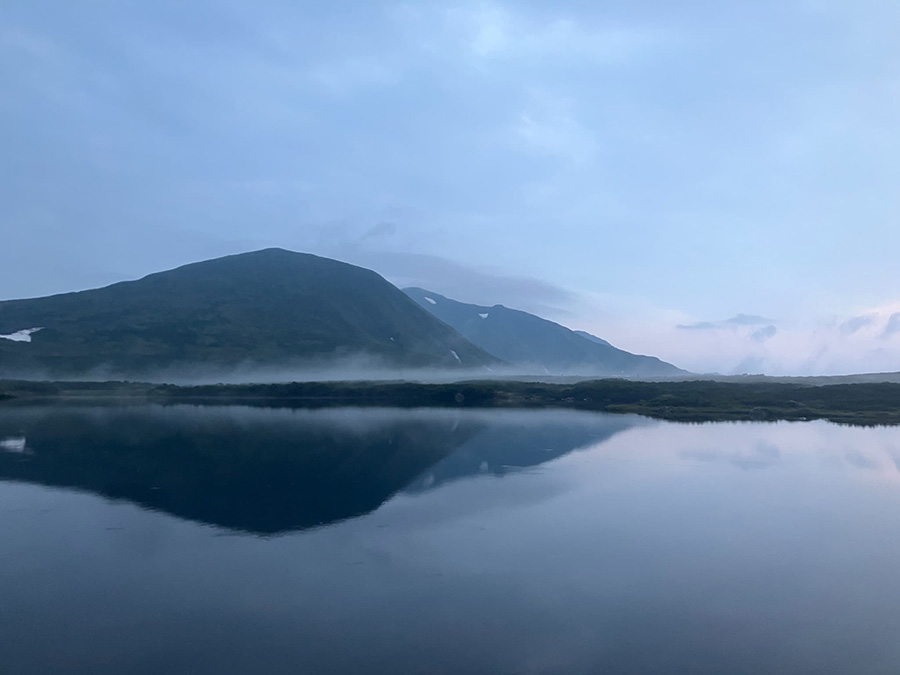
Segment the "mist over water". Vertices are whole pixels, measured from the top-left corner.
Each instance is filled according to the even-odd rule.
[[[354,409],[298,410],[237,407],[19,405],[0,408],[0,634],[4,635],[0,672],[381,673],[895,673],[899,657],[900,547],[893,527],[900,517],[900,443],[895,429],[841,427],[824,423],[676,425],[637,417],[560,411],[495,411]]]
[[[527,378],[535,381],[556,378],[589,379],[607,377],[625,377],[611,371],[587,367],[550,370],[538,365],[504,365],[448,368],[399,366],[370,355],[359,354],[335,359],[306,359],[272,365],[262,365],[246,362],[230,366],[189,363],[141,371],[123,371],[109,367],[100,367],[75,373],[62,373],[44,369],[22,369],[8,368],[0,373],[0,379],[15,379],[41,381],[130,381],[182,385],[278,383],[301,382],[374,382],[397,381],[428,383],[442,383],[466,380],[494,380]],[[673,378],[628,378],[626,379],[674,379]]]

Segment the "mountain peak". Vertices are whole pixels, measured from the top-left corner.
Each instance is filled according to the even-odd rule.
[[[0,302],[0,336],[41,326],[28,343],[0,340],[0,372],[7,375],[39,372],[71,375],[98,369],[133,376],[159,369],[198,365],[227,368],[237,365],[302,365],[308,361],[363,355],[388,365],[476,368],[498,362],[438,320],[373,271],[324,257],[274,247],[195,263],[99,289],[35,299]]]

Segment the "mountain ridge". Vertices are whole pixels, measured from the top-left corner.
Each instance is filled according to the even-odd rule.
[[[478,368],[498,362],[414,302],[373,270],[322,257],[273,248],[193,263],[100,288],[36,298],[0,301],[0,335],[8,336],[41,327],[22,340],[0,339],[0,373],[10,375],[29,370],[54,374],[84,373],[98,368],[117,373],[137,374],[159,368],[204,365],[230,367],[244,363],[261,365],[336,358],[362,354],[389,364],[416,367]]]
[[[474,344],[503,361],[516,366],[543,368],[546,374],[562,375],[566,374],[631,377],[673,377],[688,374],[682,370],[655,357],[634,354],[617,348],[602,339],[584,332],[577,332],[559,324],[526,312],[499,305],[488,306],[457,302],[438,293],[415,287],[402,290],[421,306],[452,327]]]

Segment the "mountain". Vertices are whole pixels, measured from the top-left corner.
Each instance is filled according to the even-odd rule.
[[[540,369],[552,375],[583,375],[637,377],[682,376],[686,372],[654,357],[631,354],[589,334],[578,333],[558,324],[531,314],[497,305],[491,307],[462,303],[420,288],[408,288],[403,291],[421,306],[452,327],[477,346],[509,364]]]
[[[373,271],[325,258],[278,249],[269,249],[192,264],[99,289],[40,298],[0,302],[0,362],[0,376],[34,373],[58,376],[84,374],[96,371],[134,376],[160,369],[191,366],[294,365],[358,354],[372,356],[389,365],[457,367],[480,367],[497,361],[417,305],[402,292]]]
[[[585,338],[592,342],[608,346],[612,346],[609,342],[582,330],[573,330],[575,334]]]

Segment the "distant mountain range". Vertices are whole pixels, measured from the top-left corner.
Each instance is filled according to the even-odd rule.
[[[343,363],[345,357],[363,357],[367,365],[388,368],[432,368],[489,373],[503,367],[548,374],[654,377],[683,374],[680,370],[655,358],[630,354],[594,336],[574,331],[536,316],[499,306],[487,307],[463,304],[421,289],[400,290],[373,271],[326,258],[278,249],[269,249],[191,264],[103,288],[39,298],[0,302],[0,377],[37,377],[48,379],[77,377],[134,379],[173,375],[190,378],[196,372],[227,373],[233,369],[327,367]]]
[[[583,331],[574,331],[556,323],[522,311],[507,308],[501,305],[485,306],[462,303],[422,288],[408,288],[403,291],[421,306],[452,327],[474,344],[509,364],[554,375],[584,375],[638,377],[659,377],[685,375],[684,371],[655,357],[636,355],[614,347],[604,340]]]
[[[363,354],[389,365],[413,367],[479,368],[499,362],[427,312],[375,272],[330,259],[278,249],[268,249],[189,265],[99,289],[32,299],[0,302],[0,355],[0,376],[39,374],[51,377],[99,372],[137,376],[159,369],[189,366],[284,365]]]

